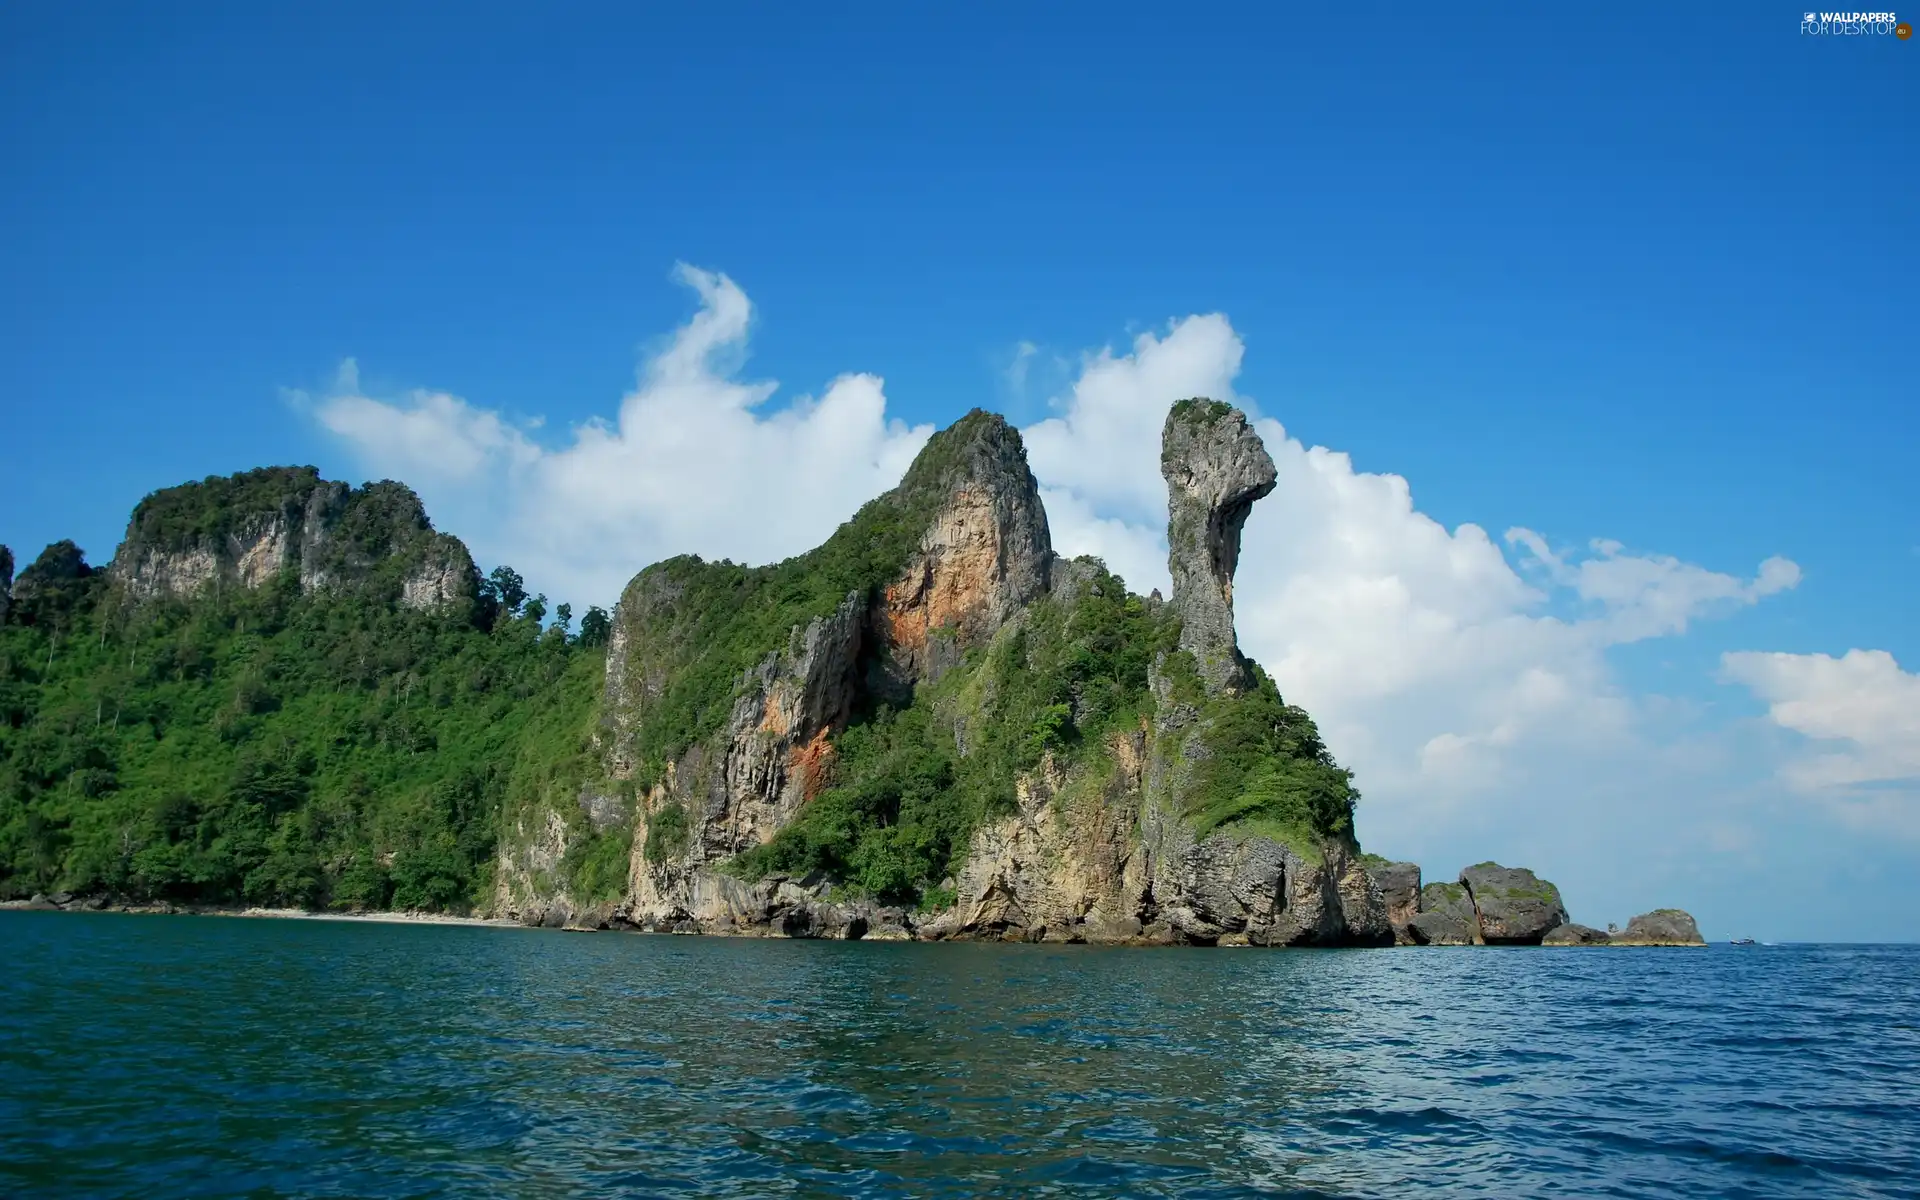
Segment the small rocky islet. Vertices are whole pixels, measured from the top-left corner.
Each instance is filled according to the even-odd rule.
[[[1427,946],[1510,945],[1578,946],[1704,946],[1693,916],[1680,909],[1660,909],[1632,918],[1625,930],[1601,930],[1571,922],[1556,886],[1527,870],[1485,862],[1463,869],[1455,881],[1423,884],[1419,865],[1367,856],[1366,868],[1385,904],[1396,945]]]
[[[519,578],[483,580],[460,540],[434,531],[410,490],[388,481],[354,491],[305,469],[273,469],[171,489],[144,500],[109,568],[91,574],[70,542],[52,547],[16,582],[0,549],[0,636],[19,736],[0,737],[0,851],[0,896],[21,907],[432,909],[552,927],[767,936],[1166,945],[1701,945],[1691,916],[1659,909],[1610,934],[1570,923],[1557,888],[1526,870],[1486,862],[1424,887],[1419,866],[1362,853],[1352,819],[1358,792],[1304,713],[1236,645],[1232,590],[1246,517],[1276,486],[1275,464],[1241,411],[1194,398],[1172,405],[1162,431],[1171,596],[1134,594],[1097,559],[1057,555],[1019,431],[979,409],[932,437],[895,489],[867,504],[815,551],[761,568],[684,556],[646,567],[578,639],[542,625],[544,598],[515,597]],[[177,762],[233,760],[227,779],[183,786]]]

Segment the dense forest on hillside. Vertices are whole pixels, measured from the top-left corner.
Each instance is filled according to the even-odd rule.
[[[190,599],[131,599],[69,543],[59,543],[19,574],[0,632],[0,899],[60,890],[169,901],[320,907],[462,909],[486,893],[502,804],[574,787],[585,768],[588,722],[603,670],[607,617],[595,608],[574,632],[571,610],[526,595],[518,575],[503,567],[478,586],[478,602],[436,611],[418,611],[353,590],[303,592],[290,569],[258,588],[210,588]],[[136,514],[136,529],[155,537],[205,536],[201,524],[231,519],[232,496],[198,514]]]

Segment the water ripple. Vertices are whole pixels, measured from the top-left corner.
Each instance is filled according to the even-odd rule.
[[[585,1194],[744,1196],[1807,1196],[1920,1197],[1920,947],[1712,948],[1704,952],[1464,950],[1235,953],[1054,947],[787,943],[364,924],[0,913],[0,1194],[31,1196],[571,1196]]]

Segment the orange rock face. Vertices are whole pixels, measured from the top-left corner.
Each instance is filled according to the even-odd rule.
[[[927,534],[922,551],[899,580],[885,589],[882,617],[889,643],[896,653],[912,659],[925,650],[930,632],[936,629],[975,625],[991,606],[1003,573],[1001,539],[990,497],[978,488],[961,489]]]
[[[790,723],[784,711],[781,693],[783,689],[770,689],[764,700],[762,716],[758,726],[759,731],[766,733],[775,737],[784,737],[789,731]]]
[[[788,755],[788,778],[799,783],[805,802],[810,802],[825,788],[831,779],[834,750],[829,741],[829,729],[821,728],[807,744],[794,747]]]

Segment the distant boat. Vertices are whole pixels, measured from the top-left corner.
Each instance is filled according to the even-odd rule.
[[[1755,940],[1751,938],[1736,938],[1731,940],[1730,944],[1737,946],[1751,946],[1756,944]]]

